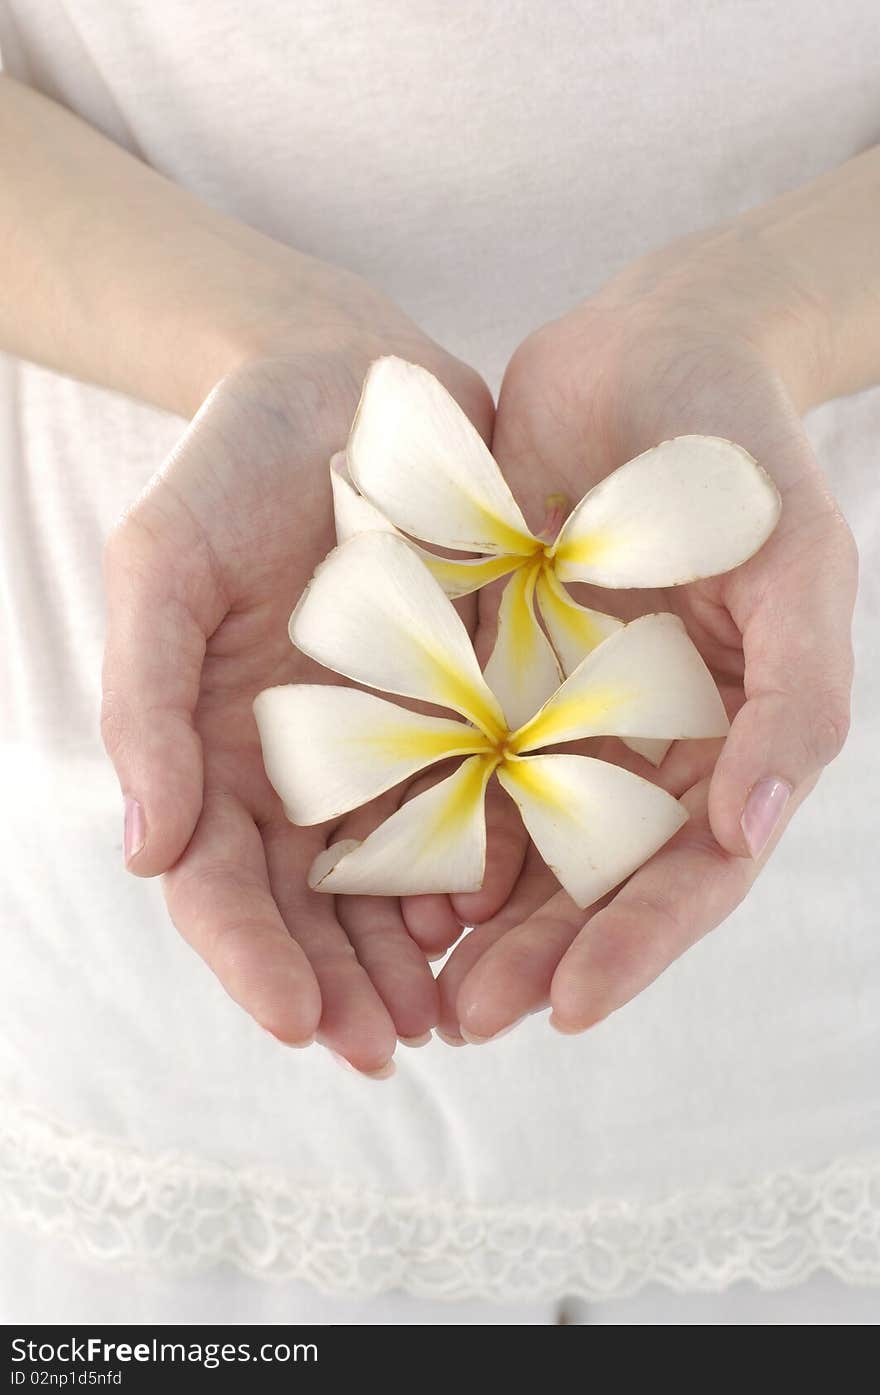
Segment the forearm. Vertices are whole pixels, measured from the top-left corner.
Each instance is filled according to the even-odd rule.
[[[613,281],[607,291],[616,300],[648,295],[656,301],[659,315],[681,303],[705,317],[706,330],[741,334],[760,346],[786,383],[801,411],[830,398],[857,391],[880,381],[880,145],[805,185],[708,231],[689,237],[645,259]]]
[[[274,321],[301,322],[304,339],[320,332],[315,305],[332,270],[219,213],[163,177],[56,104],[9,79],[0,77],[0,147],[3,151],[0,205],[0,263],[4,267],[0,312],[0,348],[80,378],[107,386],[187,416],[194,412],[212,386],[258,346]]]

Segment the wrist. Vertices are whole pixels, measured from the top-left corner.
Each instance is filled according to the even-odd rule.
[[[194,411],[221,378],[271,360],[285,360],[353,395],[352,412],[366,371],[372,359],[390,351],[413,359],[445,361],[446,357],[395,304],[356,275],[263,238],[259,258],[240,258],[227,284],[235,287],[231,295],[226,289],[214,299],[205,323],[202,346],[186,388]]]
[[[685,239],[648,256],[620,273],[600,294],[598,301],[626,316],[632,314],[659,334],[672,333],[705,344],[737,343],[756,353],[783,385],[800,412],[832,395],[837,374],[829,311],[822,297],[802,280],[786,256],[773,220],[750,215]]]

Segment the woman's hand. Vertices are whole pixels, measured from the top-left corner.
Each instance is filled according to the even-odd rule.
[[[266,777],[251,703],[259,689],[284,682],[333,680],[291,647],[287,619],[314,567],[335,543],[328,473],[329,456],[344,443],[367,365],[383,351],[420,360],[444,381],[486,436],[491,431],[492,399],[477,376],[422,336],[401,316],[365,290],[370,333],[349,329],[333,350],[331,330],[309,336],[324,343],[321,352],[303,353],[275,329],[265,350],[228,375],[206,401],[172,456],[115,528],[107,544],[105,570],[108,613],[102,720],[103,738],[130,803],[126,823],[129,869],[147,877],[163,872],[168,909],[181,934],[214,970],[228,991],[258,1022],[284,1042],[299,1045],[314,1036],[363,1072],[385,1074],[398,1038],[418,1038],[437,1022],[437,991],[424,953],[408,934],[397,902],[313,894],[305,884],[308,867],[326,838],[326,829],[291,826]],[[353,278],[345,278],[346,311],[353,295]],[[343,322],[338,301],[330,324]],[[288,338],[300,344],[301,324]]]
[[[616,743],[606,743],[604,754],[657,781],[687,804],[690,823],[611,898],[584,916],[531,850],[510,903],[461,943],[441,975],[441,1026],[446,1034],[485,1040],[550,1001],[553,1025],[567,1032],[585,1030],[633,997],[686,949],[725,918],[742,899],[794,812],[841,747],[847,733],[852,666],[850,630],[858,570],[854,544],[811,451],[778,364],[809,315],[780,285],[773,309],[780,339],[747,314],[745,289],[718,269],[714,251],[692,262],[688,250],[651,259],[618,279],[601,296],[526,340],[508,367],[498,406],[493,449],[533,527],[541,523],[547,494],[563,492],[572,503],[619,464],[664,439],[691,432],[725,436],[745,446],[774,478],[782,494],[783,511],[777,530],[756,556],[730,574],[657,593],[580,591],[579,600],[627,619],[655,609],[679,613],[722,689],[733,725],[725,743],[678,743],[657,771]],[[803,378],[812,373],[821,351],[818,336]],[[495,621],[487,602],[483,626],[491,630]]]
[[[401,906],[354,900],[339,903],[307,891],[305,873],[327,830],[293,829],[265,777],[251,701],[262,687],[308,676],[311,668],[287,639],[287,619],[315,565],[334,544],[328,473],[329,456],[344,444],[369,362],[386,352],[421,362],[444,381],[487,438],[493,421],[491,397],[477,375],[441,350],[383,296],[357,276],[309,257],[200,201],[48,98],[0,74],[0,130],[4,151],[4,198],[0,204],[0,255],[6,274],[0,308],[0,348],[195,419],[171,458],[113,532],[106,550],[107,631],[102,730],[130,806],[125,828],[130,868],[145,876],[164,872],[171,916],[239,1002],[282,1041],[302,1042],[313,1033],[365,1072],[385,1069],[398,1037],[420,1037],[436,1020],[437,994],[424,954],[405,932]],[[446,898],[430,898],[410,908],[417,940],[444,948],[461,930]]]

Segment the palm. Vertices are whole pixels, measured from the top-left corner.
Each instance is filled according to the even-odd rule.
[[[328,828],[297,828],[289,822],[265,774],[251,702],[259,690],[279,684],[333,679],[292,647],[287,634],[288,616],[318,562],[335,544],[326,462],[345,438],[357,398],[359,371],[310,382],[296,364],[281,360],[259,365],[219,386],[172,458],[120,528],[108,552],[109,637],[105,685],[105,735],[111,748],[121,744],[113,675],[154,666],[148,680],[158,691],[149,730],[141,733],[141,745],[155,757],[154,786],[148,793],[148,872],[164,870],[167,907],[180,931],[214,969],[228,990],[262,1025],[287,1042],[305,1041],[318,1028],[319,1039],[364,1071],[388,1062],[398,1037],[419,1037],[436,1021],[437,993],[424,954],[407,933],[398,904],[364,898],[332,898],[309,891],[305,874],[327,837]],[[122,657],[115,650],[135,575],[158,643],[153,652],[142,634]],[[423,353],[476,415],[482,406],[481,388],[462,366],[428,346]],[[181,661],[158,672],[165,642],[180,651]],[[137,788],[150,779],[149,762]]]
[[[820,608],[829,566],[845,577],[852,567],[845,531],[824,488],[799,421],[776,381],[738,346],[630,338],[601,316],[580,313],[575,340],[565,320],[528,340],[509,367],[498,407],[493,449],[532,527],[540,527],[548,493],[563,492],[572,504],[615,467],[665,438],[693,432],[724,436],[742,443],[773,475],[784,499],[781,525],[758,555],[727,575],[661,591],[610,591],[589,587],[571,588],[577,600],[626,620],[659,609],[679,614],[722,690],[731,719],[743,709],[719,761],[720,742],[677,743],[658,771],[611,739],[600,752],[661,784],[689,807],[690,823],[614,896],[584,916],[530,849],[519,881],[504,911],[473,932],[459,947],[441,977],[443,1026],[486,1037],[552,1000],[556,1022],[571,1029],[591,1024],[640,990],[675,957],[734,909],[755,876],[755,864],[740,854],[739,819],[761,730],[761,706],[782,700],[767,677],[775,671],[773,645],[787,643],[785,600],[801,611],[808,597]],[[484,649],[494,631],[498,597],[483,592],[479,633]],[[825,743],[830,758],[841,735],[831,730]]]

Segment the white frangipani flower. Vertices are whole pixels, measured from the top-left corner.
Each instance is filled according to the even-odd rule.
[[[723,736],[729,726],[717,687],[679,619],[671,614],[648,615],[616,630],[589,654],[531,719],[514,730],[478,666],[469,636],[451,601],[405,539],[388,531],[359,533],[335,549],[319,567],[289,620],[292,643],[319,663],[354,682],[453,711],[463,720],[414,712],[361,689],[313,684],[275,686],[260,692],[253,702],[267,774],[292,822],[308,826],[338,818],[442,759],[463,758],[455,772],[401,806],[362,842],[343,840],[327,848],[311,867],[309,885],[326,892],[396,895],[477,890],[483,881],[486,844],[484,795],[493,773],[518,805],[533,842],[575,902],[586,907],[620,882],[670,838],[688,817],[684,807],[662,789],[610,762],[575,754],[539,754],[543,748],[598,735],[671,739]]]
[[[622,621],[574,602],[565,583],[584,582],[607,588],[653,588],[677,585],[728,571],[758,551],[777,523],[781,502],[773,481],[743,448],[718,437],[687,435],[665,442],[624,464],[597,485],[576,505],[553,541],[532,534],[487,445],[453,398],[426,369],[389,356],[371,364],[344,454],[333,458],[331,475],[338,542],[364,530],[386,529],[448,549],[485,554],[475,559],[449,560],[418,547],[419,554],[450,597],[462,596],[506,575],[496,645],[484,672],[512,727],[526,721],[591,650],[620,628]],[[669,742],[626,742],[658,764]]]

